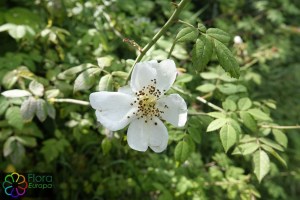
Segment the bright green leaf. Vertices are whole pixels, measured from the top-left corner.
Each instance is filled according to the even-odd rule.
[[[111,73],[112,76],[119,77],[126,79],[128,75],[128,73],[127,72],[119,71],[115,71]]]
[[[11,107],[9,107],[6,112],[5,118],[7,119],[8,123],[9,124],[14,127],[20,130],[22,129],[24,124],[23,121],[21,114],[20,108],[15,106]]]
[[[252,105],[252,103],[250,99],[246,97],[245,98],[241,98],[238,102],[238,106],[239,110],[243,110],[241,111],[249,109]]]
[[[62,79],[66,79],[70,77],[72,77],[76,74],[92,67],[97,68],[99,67],[90,63],[84,63],[86,64],[81,64],[81,65],[70,68],[59,74],[58,73],[58,78]]]
[[[104,69],[104,67],[108,67],[111,66],[112,60],[113,62],[113,57],[109,56],[107,56],[103,57],[97,58],[97,62],[99,67],[101,68],[99,69]]]
[[[241,145],[237,146],[232,154],[239,154],[246,155],[251,154],[256,151],[259,147],[259,145],[255,142],[248,142],[250,143],[239,144]],[[237,153],[238,152],[240,153]]]
[[[247,88],[245,86],[241,85],[237,85],[229,83],[225,83],[227,84],[219,85],[218,84],[218,88],[220,91],[221,92],[228,95],[242,92],[246,92],[247,90]]]
[[[86,90],[89,89],[94,85],[95,81],[95,74],[99,73],[100,71],[100,69],[98,68],[90,68],[80,74],[79,75],[75,80],[74,85],[74,92],[82,90]]]
[[[281,131],[277,129],[272,129],[272,132],[274,136],[276,141],[281,145],[286,148],[288,143],[288,139],[286,135],[287,134],[285,134]]]
[[[231,125],[227,124],[221,128],[220,133],[220,138],[225,151],[226,152],[228,151],[230,147],[232,147],[235,143],[237,139],[237,135],[235,130]]]
[[[262,144],[261,147],[265,150],[273,155],[283,166],[287,167],[287,163],[286,162],[274,149],[269,146]]]
[[[54,98],[58,96],[60,92],[59,89],[49,89],[51,90],[47,90],[45,93],[45,95],[47,98],[48,99]]]
[[[209,80],[214,79],[218,79],[219,77],[219,75],[215,73],[211,72],[203,72],[199,75],[204,79],[208,79]]]
[[[253,156],[254,170],[254,172],[259,181],[260,182],[269,171],[270,169],[270,161],[268,155],[263,150],[259,150],[255,152]]]
[[[228,111],[235,111],[237,107],[236,103],[232,100],[227,98],[222,104],[223,108]]]
[[[221,112],[211,112],[206,114],[208,114],[208,115],[214,118],[226,118],[226,114]]]
[[[209,124],[207,128],[207,132],[215,131],[215,130],[219,129],[226,124],[227,120],[223,118],[219,118],[221,119],[216,119]]]
[[[111,91],[113,90],[113,86],[112,81],[113,83],[112,75],[108,74],[102,77],[101,78],[99,82],[99,91]]]
[[[256,133],[258,130],[257,124],[256,122],[250,114],[244,111],[241,111],[240,114],[240,116],[242,120],[244,125],[254,133]]]
[[[208,83],[202,85],[197,87],[196,90],[206,93],[211,92],[214,90],[215,90],[216,86],[212,84]]]
[[[267,138],[259,138],[260,141],[265,144],[271,147],[280,151],[284,151],[284,149],[279,145],[273,141]]]
[[[181,163],[183,163],[188,157],[190,153],[190,149],[188,144],[185,140],[181,141],[176,145],[174,154],[175,158],[175,160]]]
[[[271,119],[267,114],[262,111],[258,109],[254,108],[255,109],[249,109],[247,112],[253,116],[254,118],[258,120],[271,121]]]
[[[241,132],[241,128],[240,125],[235,119],[229,118],[227,119],[227,123],[231,125],[235,130],[238,136]]]

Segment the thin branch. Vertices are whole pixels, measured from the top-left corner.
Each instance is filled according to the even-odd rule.
[[[176,40],[175,39],[169,51],[167,59],[168,58],[169,59],[170,58],[176,44]]]
[[[196,99],[201,102],[208,105],[209,106],[214,109],[222,112],[224,112],[226,111],[222,109],[222,108],[215,105],[209,102],[203,98],[201,97],[197,97]]]
[[[136,63],[137,63],[142,60],[142,59],[147,52],[158,40],[167,30],[172,24],[176,19],[185,6],[190,0],[181,0],[181,1],[178,5],[178,6],[173,13],[166,23],[163,26],[160,30],[152,39],[142,50],[141,52],[136,59],[129,72],[128,76],[126,80],[126,84],[128,82],[134,67]]]
[[[192,116],[203,115],[207,115],[207,113],[202,112],[188,111],[188,115]]]
[[[183,24],[192,28],[196,28],[196,27],[189,23],[181,20],[178,20],[178,22]]]
[[[288,126],[273,125],[261,125],[260,127],[264,128],[268,128],[281,129],[300,129],[300,125]]]
[[[50,100],[50,101],[58,103],[69,103],[82,105],[89,106],[90,104],[89,102],[80,100],[72,99],[56,99],[54,98]]]

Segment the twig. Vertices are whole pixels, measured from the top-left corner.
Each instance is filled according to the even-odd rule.
[[[163,26],[160,30],[152,39],[142,50],[141,52],[136,59],[129,72],[126,80],[126,84],[128,82],[134,67],[136,63],[138,63],[144,56],[147,52],[158,40],[167,30],[176,19],[182,10],[189,0],[181,0],[181,1],[178,5],[178,6],[173,13],[166,23]]]
[[[169,59],[170,58],[176,44],[176,40],[175,39],[169,51],[167,59],[168,58]]]
[[[193,25],[187,22],[180,20],[178,20],[178,22],[183,24],[192,28],[195,28]]]
[[[221,108],[209,102],[203,98],[201,97],[197,97],[196,99],[205,104],[206,104],[212,108],[219,111],[224,112],[226,111]]]
[[[188,111],[188,115],[194,116],[201,115],[207,115],[207,113],[202,112]]]
[[[58,99],[52,98],[54,99],[50,99],[50,101],[58,103],[70,103],[82,105],[89,106],[90,104],[89,102],[80,100],[72,99]]]
[[[268,128],[281,129],[300,129],[300,125],[288,126],[273,125],[261,125],[260,127],[264,128]]]

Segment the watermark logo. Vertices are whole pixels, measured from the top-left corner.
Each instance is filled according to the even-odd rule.
[[[25,176],[19,174],[15,172],[12,173],[7,175],[6,174],[4,181],[2,185],[4,189],[5,194],[14,198],[17,198],[23,196],[26,192],[27,187],[28,189],[28,184],[26,180]]]

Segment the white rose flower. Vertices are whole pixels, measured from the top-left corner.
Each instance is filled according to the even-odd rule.
[[[103,126],[112,131],[116,131],[122,129],[128,125],[127,138],[128,143],[131,148],[138,151],[146,151],[148,146],[155,152],[159,153],[166,149],[168,141],[168,133],[167,129],[161,120],[165,120],[177,127],[183,127],[187,120],[187,105],[181,96],[177,94],[165,95],[175,81],[177,72],[174,61],[168,59],[159,63],[155,60],[137,63],[135,66],[131,77],[130,86],[121,87],[117,92],[95,92],[90,95],[90,101],[91,105],[96,111],[96,115],[97,119]]]

